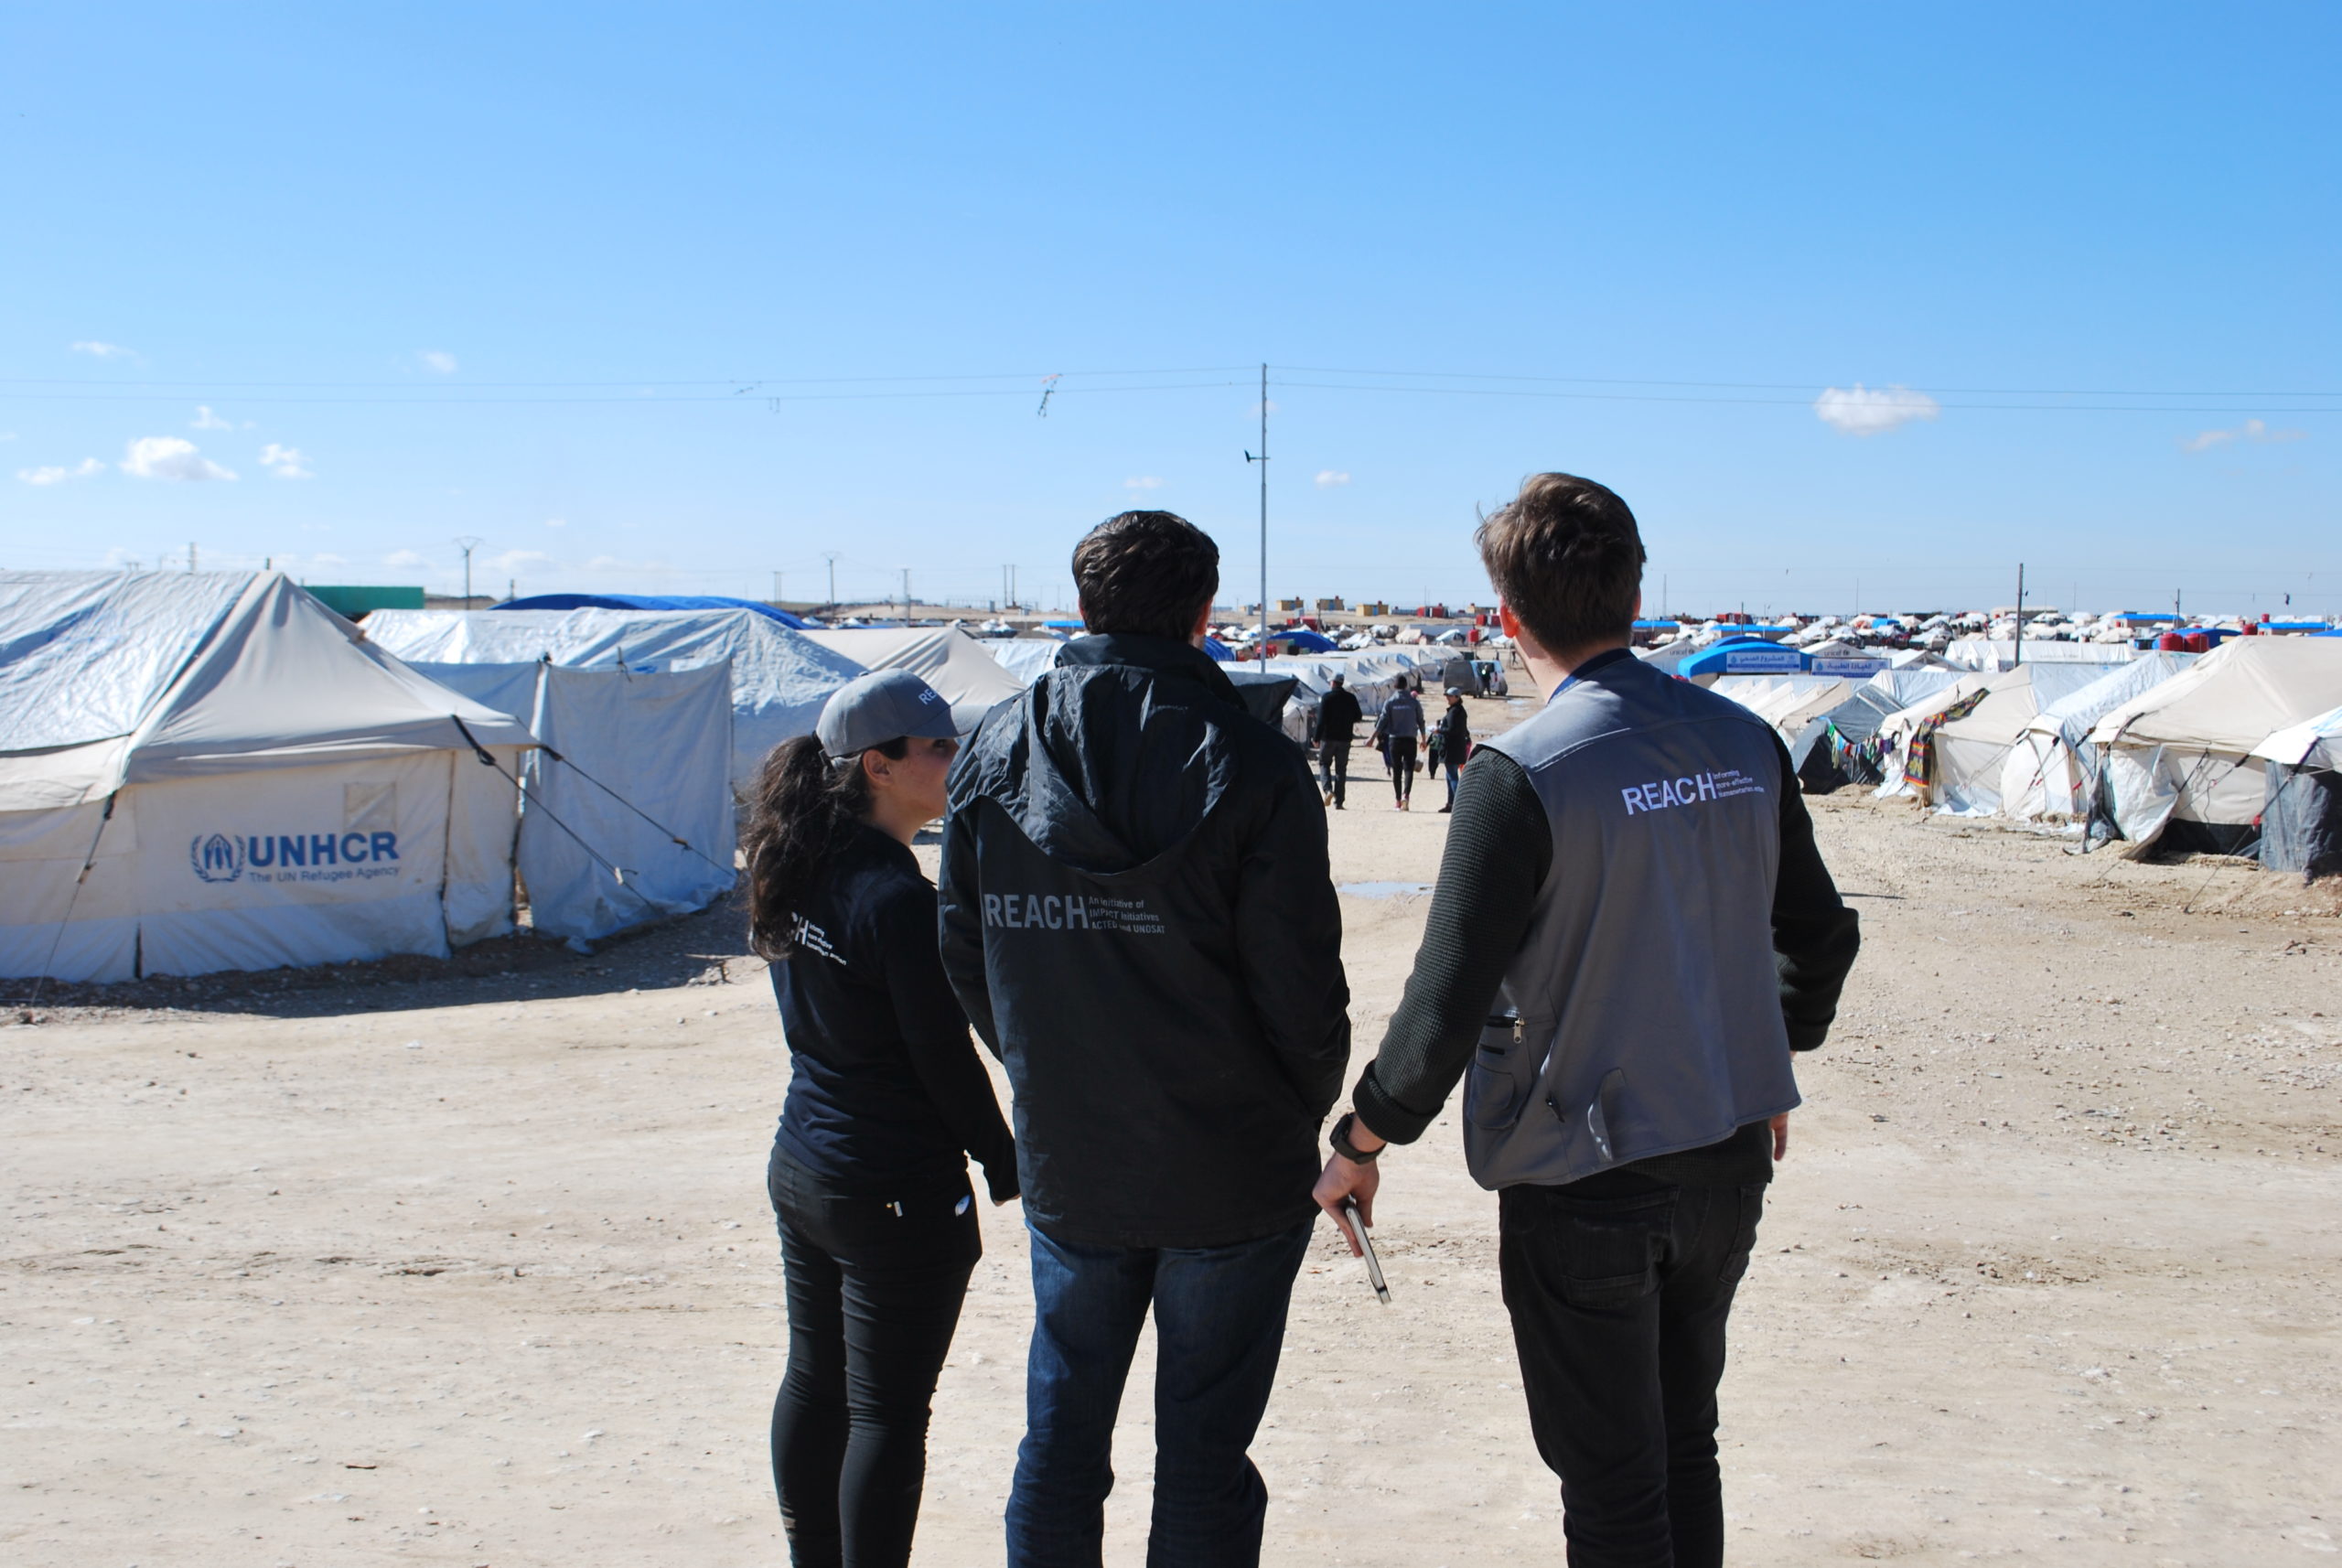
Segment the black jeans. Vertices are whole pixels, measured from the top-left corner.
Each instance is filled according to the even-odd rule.
[[[972,1197],[965,1180],[887,1199],[842,1195],[775,1149],[768,1174],[782,1247],[790,1336],[787,1370],[775,1402],[771,1429],[772,1468],[793,1564],[800,1568],[897,1568],[908,1561],[922,1488],[931,1398],[982,1245]]]
[[[1395,800],[1402,801],[1410,800],[1417,764],[1418,738],[1412,736],[1392,738],[1389,741],[1391,774]]]
[[[1320,748],[1321,788],[1329,794],[1332,804],[1339,808],[1345,804],[1347,776],[1351,743],[1346,742],[1322,741]]]
[[[1561,1187],[1513,1187],[1501,1191],[1500,1272],[1538,1452],[1560,1478],[1570,1568],[1715,1568],[1723,1561],[1723,1505],[1716,1456],[1717,1387],[1725,1361],[1726,1319],[1752,1250],[1764,1200],[1764,1186],[1678,1187],[1619,1171]]]

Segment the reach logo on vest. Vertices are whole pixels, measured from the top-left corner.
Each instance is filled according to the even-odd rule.
[[[1012,929],[1069,930],[1155,936],[1166,934],[1165,921],[1142,898],[1095,895],[1041,895],[988,892],[981,895],[985,926]]]
[[[1766,793],[1766,787],[1755,778],[1738,769],[1722,769],[1625,787],[1620,790],[1627,816],[1681,806],[1691,806],[1743,795]]]
[[[388,831],[303,834],[198,835],[190,843],[190,867],[204,883],[231,883],[247,878],[254,882],[336,882],[398,875],[398,834]]]

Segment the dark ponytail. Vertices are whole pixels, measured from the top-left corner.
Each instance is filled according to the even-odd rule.
[[[752,786],[749,819],[744,836],[751,951],[770,961],[786,959],[791,951],[794,911],[822,877],[854,825],[868,817],[873,804],[866,776],[857,757],[851,766],[833,764],[815,737],[807,735],[784,743],[767,754]],[[908,741],[898,737],[872,748],[893,759],[908,756]]]

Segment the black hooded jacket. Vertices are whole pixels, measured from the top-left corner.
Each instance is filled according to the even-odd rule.
[[[1213,1247],[1264,1237],[1311,1216],[1318,1126],[1342,1087],[1350,1042],[1338,905],[1330,881],[1324,809],[1302,756],[1282,735],[1246,714],[1233,686],[1207,655],[1176,639],[1116,634],[1076,639],[1029,692],[990,716],[954,764],[939,887],[943,964],[979,1035],[1004,1059],[1013,1086],[1020,1181],[1030,1220],[1063,1240],[1133,1247]]]

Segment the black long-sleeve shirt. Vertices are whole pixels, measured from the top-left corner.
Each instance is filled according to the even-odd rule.
[[[1361,1119],[1378,1136],[1403,1144],[1421,1136],[1468,1065],[1507,969],[1527,933],[1539,890],[1552,868],[1552,838],[1545,811],[1524,768],[1503,752],[1481,748],[1465,767],[1423,940],[1402,997],[1375,1058],[1358,1084],[1354,1102]],[[1792,1050],[1810,1050],[1822,1044],[1859,945],[1857,918],[1842,902],[1821,854],[1786,752],[1777,746],[1780,768],[1780,854],[1772,918],[1783,1012]],[[1770,1177],[1769,1150],[1764,1124],[1757,1122],[1714,1144],[1616,1167],[1681,1184],[1761,1182]]]
[[[778,1138],[789,1156],[843,1191],[885,1197],[930,1182],[956,1179],[970,1155],[983,1165],[991,1196],[1003,1200],[1018,1193],[1014,1145],[939,953],[937,895],[906,845],[865,824],[842,846],[824,882],[801,902],[791,952],[770,970],[792,1058],[792,1073]]]

